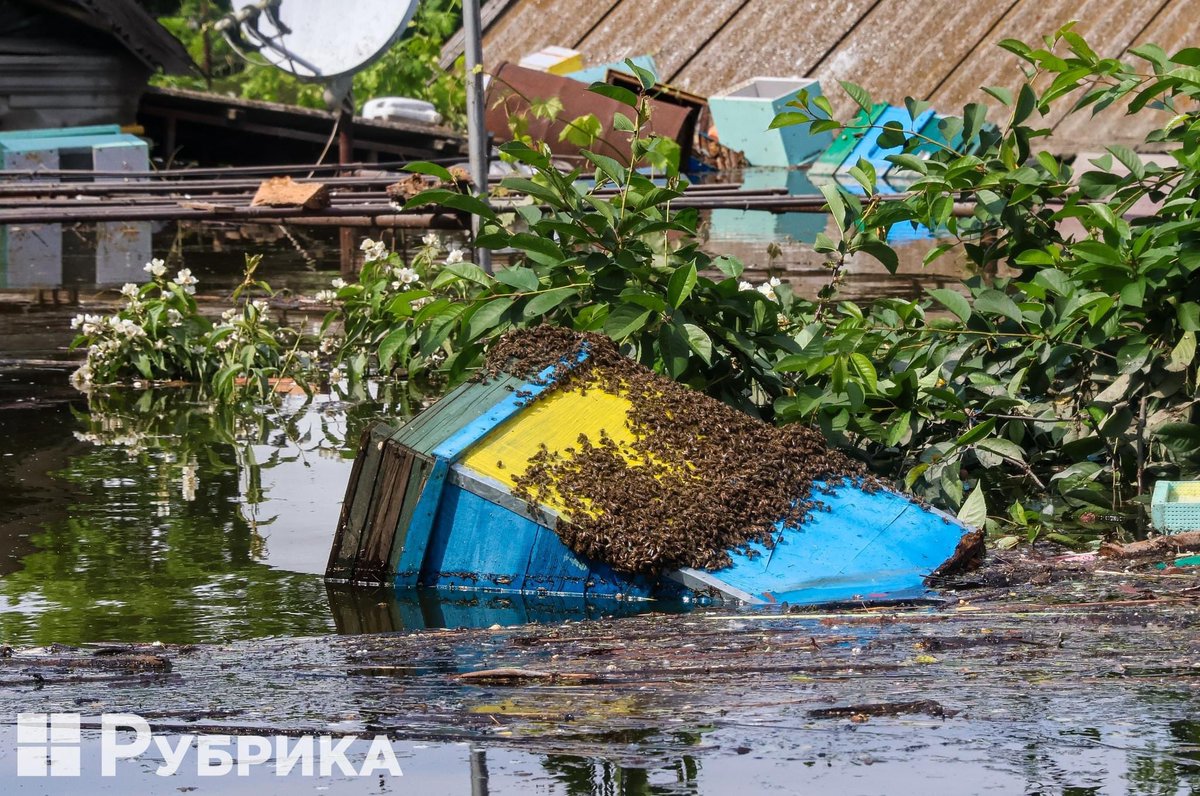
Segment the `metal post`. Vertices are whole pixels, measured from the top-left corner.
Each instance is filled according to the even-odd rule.
[[[349,91],[338,109],[337,126],[338,150],[339,164],[343,165],[354,162],[353,119],[353,102]],[[351,275],[355,272],[355,244],[356,230],[350,227],[343,226],[339,232],[340,252],[340,270],[342,274]],[[343,176],[349,172],[342,172]]]
[[[484,123],[484,107],[482,38],[480,4],[479,0],[463,0],[463,19],[465,47],[467,118],[470,176],[475,193],[485,201],[488,184],[488,167],[489,144]],[[475,252],[476,263],[488,273],[492,273],[490,250],[477,248]],[[478,216],[472,216],[472,235],[478,236],[481,221]]]

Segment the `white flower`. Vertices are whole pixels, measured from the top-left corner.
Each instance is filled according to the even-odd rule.
[[[376,241],[366,238],[361,243],[360,248],[365,254],[366,261],[372,261],[385,259],[388,255],[388,249],[386,244],[382,241]]]
[[[185,290],[189,294],[195,294],[195,286],[199,280],[193,276],[190,269],[184,268],[179,271],[175,278],[175,282]]]
[[[164,276],[166,272],[166,266],[164,261],[158,258],[154,258],[144,266],[144,270],[156,278]]]
[[[757,291],[769,299],[774,300],[778,299],[774,289],[783,283],[776,277],[771,277],[768,281],[763,283],[757,287]]]
[[[136,299],[139,293],[139,286],[133,283],[125,283],[121,289],[121,295],[127,298]]]
[[[258,312],[260,314],[265,314],[268,310],[269,305],[267,301],[262,299],[256,299],[251,302],[253,306]]]
[[[755,289],[753,285],[747,281],[743,280],[739,282],[738,287],[738,291],[749,291]]]
[[[335,368],[329,372],[329,379],[331,384],[335,384],[343,380],[343,372],[339,369]]]
[[[464,259],[464,250],[455,246],[454,248],[450,249],[446,258],[446,264],[452,264],[462,262]]]
[[[317,292],[315,296],[315,301],[323,303],[331,303],[337,299],[337,291],[325,289]]]
[[[434,232],[430,232],[423,236],[422,241],[425,247],[432,249],[436,249],[440,250],[441,246],[441,240],[439,235]]]
[[[72,329],[78,329],[85,335],[91,336],[102,333],[105,320],[101,315],[81,314],[74,317],[71,322]]]
[[[154,350],[165,350],[166,346],[166,341],[160,338],[154,341],[153,346]]]
[[[230,308],[222,312],[221,317],[225,324],[231,323],[237,317],[238,313],[237,308]]]
[[[70,377],[72,385],[78,389],[82,389],[88,386],[92,383],[94,376],[92,369],[88,364],[84,364],[74,371]]]
[[[395,275],[401,284],[406,285],[415,283],[420,281],[420,276],[416,270],[406,267],[395,269]]]
[[[341,277],[337,277],[330,281],[332,286],[335,290],[340,290],[345,287],[347,283]]]
[[[182,325],[182,314],[177,310],[173,308],[168,308],[167,314],[168,326],[175,327]]]
[[[144,337],[146,334],[145,329],[133,321],[128,319],[123,319],[113,328],[118,332],[131,340],[138,337]]]

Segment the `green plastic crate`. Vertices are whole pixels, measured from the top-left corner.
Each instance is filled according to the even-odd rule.
[[[1200,531],[1200,481],[1158,481],[1155,486],[1151,504],[1151,515],[1154,528],[1163,533],[1174,533]]]

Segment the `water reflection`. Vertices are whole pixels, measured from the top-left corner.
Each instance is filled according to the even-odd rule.
[[[337,632],[347,634],[391,632],[429,628],[448,628],[509,626],[533,623],[552,624],[560,622],[630,616],[645,612],[674,613],[688,610],[685,605],[658,601],[627,601],[569,596],[541,596],[525,594],[505,594],[474,590],[444,590],[425,588],[390,589],[327,584],[326,589]]]
[[[0,426],[10,447],[0,458],[10,516],[0,527],[0,644],[114,641],[208,642],[268,636],[401,631],[431,627],[477,627],[625,615],[651,606],[620,602],[464,592],[402,591],[325,586],[322,579],[353,458],[363,429],[378,417],[407,418],[429,399],[403,385],[338,388],[332,395],[282,395],[274,405],[229,406],[200,400],[189,388],[97,391],[84,398],[66,389],[64,371],[49,370],[31,384],[25,373],[15,380],[41,397],[0,403]]]
[[[0,581],[0,639],[9,644],[110,640],[182,642],[214,641],[271,635],[299,635],[328,632],[334,627],[321,577],[355,443],[364,425],[380,413],[403,414],[410,405],[395,395],[322,396],[310,401],[289,395],[272,407],[229,407],[199,401],[187,390],[95,392],[84,405],[58,404],[50,416],[62,425],[39,424],[42,434],[24,441],[36,449],[7,452],[25,465],[13,473],[23,510],[19,524],[9,524],[0,542],[8,547],[9,572]],[[13,409],[0,414],[12,424]]]

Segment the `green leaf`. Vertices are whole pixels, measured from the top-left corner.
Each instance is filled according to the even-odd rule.
[[[653,88],[657,81],[655,74],[650,70],[638,65],[631,59],[626,58],[624,63],[633,73],[638,79],[643,89],[646,90]]]
[[[1111,153],[1121,164],[1125,166],[1134,177],[1140,180],[1145,177],[1145,166],[1142,160],[1133,150],[1126,146],[1114,144],[1106,147],[1107,151]]]
[[[973,528],[982,528],[987,520],[987,507],[981,482],[978,482],[958,512],[957,517],[963,524]]]
[[[931,103],[923,100],[917,100],[911,97],[904,97],[904,103],[911,119],[915,120],[925,111],[931,107]]]
[[[547,237],[528,233],[519,233],[512,236],[510,240],[510,245],[525,252],[533,260],[544,265],[556,265],[567,258],[561,248]]]
[[[870,114],[872,109],[872,99],[869,93],[861,87],[848,81],[839,81],[842,88],[864,111]]]
[[[411,332],[408,326],[401,326],[389,333],[379,344],[377,354],[381,371],[390,372],[392,368],[395,355],[410,337]]]
[[[589,91],[616,101],[633,108],[636,108],[638,104],[638,98],[635,93],[626,88],[602,82],[596,82],[589,86],[587,90]]]
[[[1031,86],[1027,83],[1023,83],[1019,90],[1013,114],[1014,124],[1020,124],[1030,117],[1037,104],[1036,94]]]
[[[600,173],[619,186],[625,186],[627,177],[627,172],[624,166],[613,158],[591,152],[583,151],[582,155],[596,166]]]
[[[667,300],[671,307],[678,308],[691,293],[697,282],[697,275],[695,263],[691,262],[684,266],[678,267],[671,276],[668,285]]]
[[[603,130],[600,120],[592,113],[588,113],[566,122],[558,137],[560,142],[566,141],[577,147],[591,147],[600,136]]]
[[[431,204],[435,204],[473,214],[489,220],[496,220],[495,212],[478,198],[457,192],[441,189],[431,189],[417,194],[405,204],[404,209],[408,210]]]
[[[884,149],[890,149],[904,146],[906,139],[903,126],[899,121],[888,121],[883,124],[883,128],[880,133],[877,140],[878,146]]]
[[[692,350],[696,352],[707,365],[711,365],[712,355],[712,343],[708,334],[698,326],[690,323],[684,323],[682,326]]]
[[[1013,96],[1011,90],[1007,88],[999,86],[992,86],[981,89],[986,93],[992,96],[1006,106],[1010,106],[1013,100]]]
[[[824,183],[818,188],[826,200],[829,211],[838,229],[844,234],[846,230],[846,206],[840,190],[835,183]]]
[[[785,111],[776,115],[770,124],[767,130],[772,130],[785,127],[802,124],[807,124],[811,122],[812,118],[809,114],[801,112],[789,111]]]
[[[1140,57],[1154,65],[1156,71],[1165,71],[1167,68],[1167,55],[1163,49],[1157,45],[1153,44],[1144,44],[1130,49],[1129,52],[1133,55]]]
[[[986,105],[979,103],[969,103],[964,107],[963,114],[963,121],[964,127],[962,136],[964,142],[970,142],[979,132],[983,124],[986,119],[987,109]]]
[[[878,392],[878,378],[876,370],[870,360],[862,353],[856,352],[850,355],[850,365],[852,369],[858,376],[868,394],[873,395]]]
[[[537,273],[530,268],[519,266],[510,266],[496,270],[495,279],[499,282],[523,292],[531,292],[537,290],[540,284]]]
[[[451,183],[455,182],[453,175],[445,167],[438,164],[422,161],[417,161],[406,164],[403,168],[405,171],[433,176],[442,181],[442,182]]]
[[[659,332],[659,343],[661,358],[667,374],[672,378],[677,379],[685,373],[689,365],[691,349],[684,332],[674,324],[667,323],[662,325]]]
[[[947,288],[939,288],[927,290],[931,297],[954,314],[964,323],[968,321],[972,313],[969,301],[959,293]]]
[[[1200,449],[1200,425],[1189,423],[1166,423],[1154,430],[1153,434],[1155,438],[1170,450],[1178,454],[1189,455]]]
[[[531,318],[543,315],[577,294],[577,290],[573,287],[556,288],[532,297],[524,307],[523,314],[525,318]]]
[[[447,263],[443,268],[443,273],[451,273],[464,279],[481,285],[490,287],[495,280],[478,266],[472,263],[465,261],[455,263]]]
[[[911,171],[923,175],[928,175],[929,171],[925,160],[915,155],[909,154],[894,154],[886,156],[886,159],[905,170]]]
[[[619,343],[644,327],[651,315],[651,311],[637,304],[623,303],[616,307],[609,315],[604,324],[604,333]]]
[[[1196,302],[1186,302],[1178,306],[1177,313],[1177,317],[1181,328],[1186,331],[1196,332],[1200,330],[1200,305]]]
[[[899,259],[897,254],[887,243],[877,240],[869,240],[859,245],[860,250],[870,255],[876,259],[893,275],[897,272],[899,265]]]
[[[550,188],[525,178],[507,177],[501,181],[500,186],[508,190],[523,193],[539,200],[552,207],[560,207],[564,204],[562,197]]]
[[[1169,364],[1166,366],[1166,370],[1174,372],[1187,370],[1194,362],[1197,349],[1197,340],[1196,333],[1188,331],[1184,333],[1169,355]]]
[[[496,328],[502,315],[513,303],[516,299],[511,296],[502,296],[494,298],[487,299],[484,304],[473,313],[468,321],[467,334],[468,339],[474,341],[488,332]]]
[[[985,314],[998,314],[1024,325],[1024,319],[1021,310],[1009,296],[999,290],[986,289],[975,300],[975,311]]]
[[[1009,460],[1023,463],[1025,459],[1025,452],[1020,446],[1008,439],[1000,437],[981,440],[977,445],[978,447]]]
[[[856,165],[848,169],[847,173],[851,176],[863,187],[865,192],[869,195],[874,194],[877,188],[877,174],[873,165],[864,158],[860,157]]]
[[[996,422],[994,418],[990,418],[980,423],[979,423],[960,436],[956,441],[957,446],[962,447],[969,445],[991,433],[995,426]]]
[[[622,132],[636,132],[636,127],[633,121],[625,114],[618,111],[614,112],[612,126],[614,130]]]

